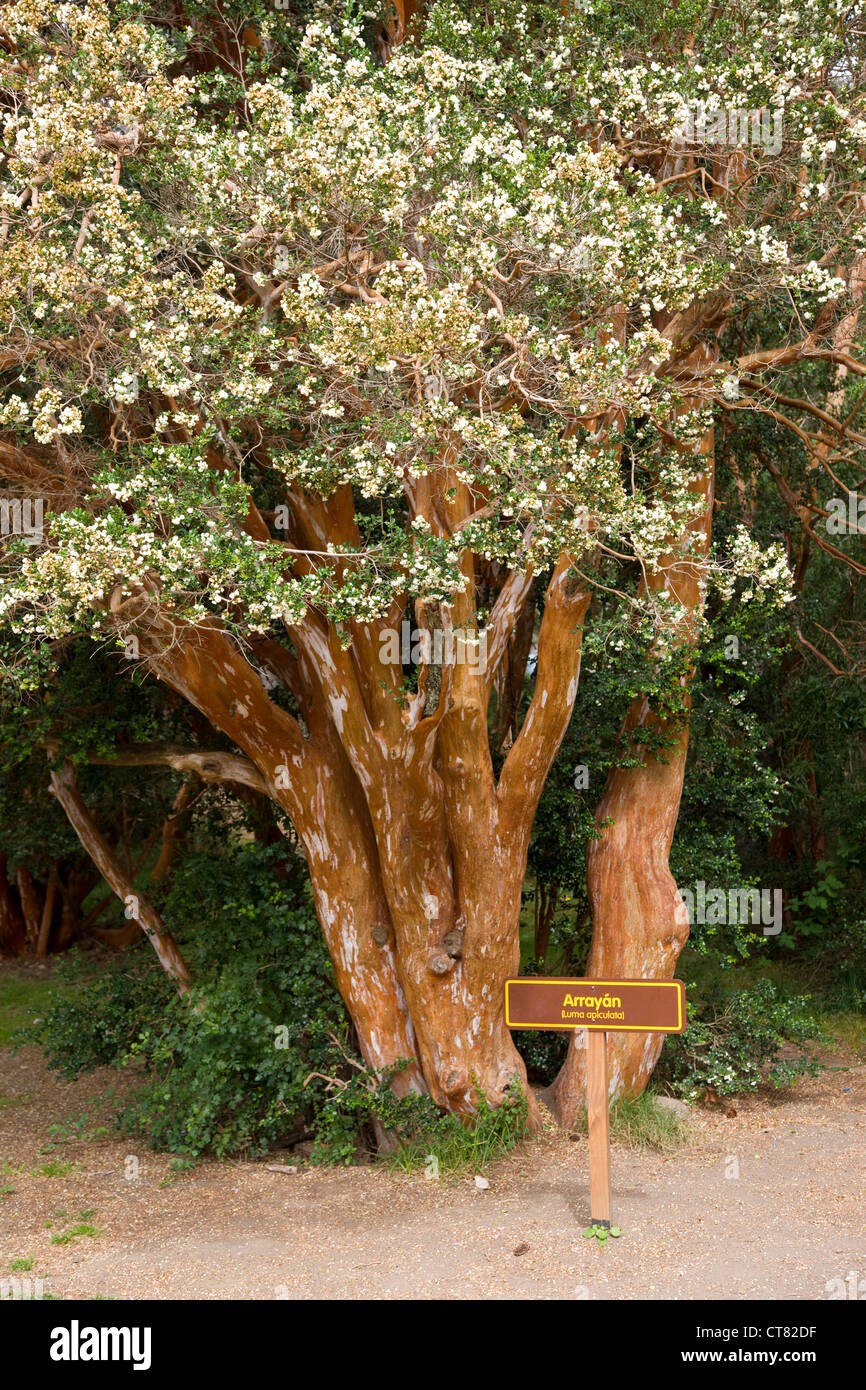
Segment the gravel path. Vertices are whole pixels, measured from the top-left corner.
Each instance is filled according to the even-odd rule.
[[[0,1054],[0,1276],[7,1275],[11,1259],[33,1259],[29,1277],[44,1276],[46,1289],[58,1296],[189,1299],[517,1298],[522,1299],[827,1299],[827,1283],[855,1271],[866,1281],[866,1067],[854,1064],[803,1082],[793,1091],[747,1098],[733,1119],[713,1110],[696,1111],[689,1145],[668,1156],[613,1147],[613,1217],[624,1233],[602,1250],[580,1236],[589,1219],[586,1141],[551,1131],[488,1170],[489,1190],[477,1190],[472,1176],[445,1184],[365,1166],[341,1170],[304,1168],[294,1175],[270,1172],[265,1163],[205,1163],[168,1181],[170,1160],[109,1138],[57,1140],[47,1153],[48,1126],[83,1109],[117,1078],[112,1073],[65,1085],[49,1073],[35,1049]],[[78,1223],[100,1232],[51,1243]]]

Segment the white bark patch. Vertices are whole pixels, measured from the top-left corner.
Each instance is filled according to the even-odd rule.
[[[339,734],[342,734],[343,728],[343,713],[348,710],[348,698],[344,695],[332,697],[330,704],[332,717]]]
[[[305,837],[308,852],[312,853],[322,861],[330,862],[332,856],[330,844],[324,831],[319,832],[311,831]]]

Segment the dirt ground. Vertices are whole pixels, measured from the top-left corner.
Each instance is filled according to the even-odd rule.
[[[295,1175],[268,1171],[267,1162],[205,1162],[189,1172],[170,1175],[170,1160],[112,1138],[49,1134],[64,1117],[83,1113],[117,1078],[107,1073],[67,1085],[48,1072],[39,1053],[30,1047],[16,1056],[0,1051],[0,1276],[9,1276],[11,1260],[33,1260],[27,1278],[43,1277],[45,1290],[60,1298],[253,1299],[734,1299],[819,1300],[828,1298],[827,1282],[857,1272],[866,1290],[866,1068],[849,1057],[830,1059],[835,1067],[789,1091],[748,1097],[731,1119],[716,1110],[696,1110],[689,1143],[672,1154],[639,1153],[615,1144],[612,1161],[614,1218],[624,1233],[601,1249],[581,1235],[589,1216],[586,1142],[551,1130],[488,1170],[489,1189],[479,1191],[472,1175],[446,1183],[365,1166],[338,1170],[301,1167]],[[92,1231],[56,1243],[79,1224]]]

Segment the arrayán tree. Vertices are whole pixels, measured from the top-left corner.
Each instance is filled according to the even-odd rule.
[[[202,770],[265,793],[288,813],[305,854],[319,919],[365,1059],[377,1069],[410,1058],[395,1082],[470,1115],[482,1091],[494,1105],[525,1071],[503,1020],[503,980],[518,969],[521,891],[535,810],[573,709],[590,606],[615,590],[623,637],[644,649],[618,760],[601,795],[587,869],[594,928],[590,973],[670,977],[689,927],[667,862],[684,778],[692,655],[709,582],[783,602],[789,582],[784,557],[740,532],[724,555],[713,551],[714,427],[745,410],[844,451],[849,424],[785,393],[784,372],[808,362],[864,375],[849,332],[862,249],[862,32],[837,0],[810,0],[797,10],[751,7],[586,4],[441,3],[374,16],[326,4],[305,17],[265,8],[12,1],[2,14],[2,467],[11,497],[45,500],[44,528],[6,547],[2,609],[11,632],[10,678],[34,687],[34,667],[72,632],[110,643],[192,705],[235,746]],[[658,1058],[654,1040],[620,1034],[612,1053],[614,1090],[639,1093]],[[552,1094],[568,1123],[582,1100],[581,1051],[573,1046]],[[52,784],[88,839],[70,764],[56,764]],[[124,757],[155,761],[184,754],[143,745]],[[402,624],[421,635],[405,659]]]

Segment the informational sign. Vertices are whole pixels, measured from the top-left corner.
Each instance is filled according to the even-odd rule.
[[[506,982],[506,1022],[509,1027],[523,1029],[592,1029],[604,1031],[629,1031],[677,1033],[685,1028],[685,991],[682,981],[608,980],[571,979],[542,977],[510,980]]]
[[[586,1030],[586,1089],[590,1175],[590,1211],[592,1224],[609,1227],[611,1211],[610,1188],[609,1089],[606,1034],[612,1031],[634,1031],[646,1033],[679,1033],[686,1027],[685,988],[682,981],[602,980],[539,977],[508,980],[505,985],[506,1024],[513,1029]]]

